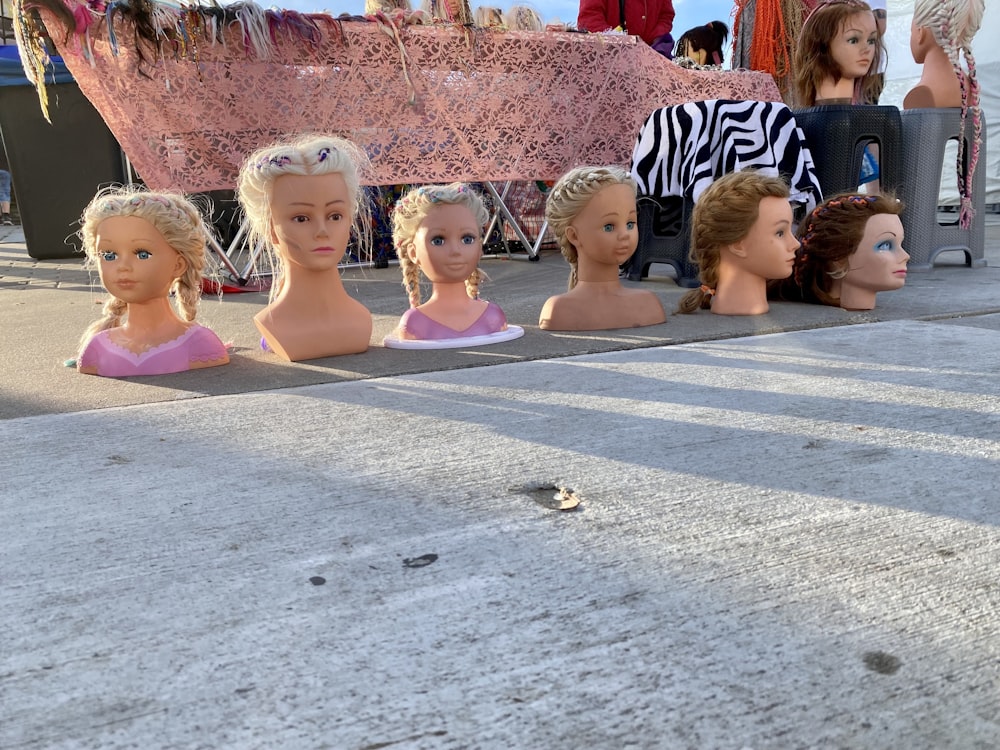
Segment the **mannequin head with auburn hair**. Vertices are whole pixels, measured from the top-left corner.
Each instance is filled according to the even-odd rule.
[[[902,287],[905,283],[908,255],[903,248],[904,235],[900,217],[903,205],[891,195],[869,195],[854,193],[841,193],[823,202],[804,220],[792,277],[773,284],[773,297],[790,301],[802,301],[841,307],[854,310],[871,309],[875,306],[875,294],[880,291],[888,291]]]

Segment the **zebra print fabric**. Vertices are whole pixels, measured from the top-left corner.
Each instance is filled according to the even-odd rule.
[[[633,149],[631,171],[638,184],[640,194],[660,197],[679,196],[695,201],[714,179],[725,174],[746,169],[756,169],[765,174],[784,177],[789,183],[792,201],[803,205],[809,213],[823,197],[809,149],[787,105],[777,102],[709,100],[662,108],[654,111],[644,123]]]

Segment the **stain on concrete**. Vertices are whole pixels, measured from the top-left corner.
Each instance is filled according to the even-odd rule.
[[[870,670],[878,673],[887,675],[896,673],[901,668],[901,661],[896,657],[888,653],[880,651],[867,652],[863,656],[863,661],[866,667]]]
[[[438,559],[438,554],[429,553],[419,557],[413,558],[404,558],[402,562],[403,566],[409,568],[417,568],[424,567],[433,563]]]

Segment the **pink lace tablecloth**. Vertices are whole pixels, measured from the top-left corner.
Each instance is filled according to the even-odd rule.
[[[579,164],[627,164],[640,126],[652,111],[665,105],[715,98],[781,101],[772,77],[758,72],[709,72],[680,69],[634,37],[556,32],[501,32],[446,26],[406,26],[396,39],[384,23],[330,20],[320,38],[308,44],[290,34],[275,33],[270,59],[256,59],[246,50],[241,30],[231,23],[223,33],[223,43],[203,40],[140,66],[128,20],[115,22],[118,55],[114,54],[103,18],[91,25],[86,36],[65,31],[55,16],[43,9],[41,17],[80,88],[102,116],[141,176],[150,187],[191,192],[234,188],[237,171],[247,152],[292,133],[322,131],[346,137],[366,148],[375,168],[370,184],[521,179],[553,179]]]

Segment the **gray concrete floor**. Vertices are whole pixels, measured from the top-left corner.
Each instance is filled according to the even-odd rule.
[[[96,293],[77,276],[41,278],[57,265],[5,260],[0,298],[6,329],[0,489],[0,639],[0,748],[53,748],[984,748],[1000,747],[1000,505],[1000,294],[996,269],[938,268],[912,278],[865,317],[805,305],[781,305],[758,321],[672,316],[662,328],[591,336],[555,336],[533,329],[537,298],[560,288],[566,268],[548,256],[539,263],[488,261],[494,299],[528,330],[522,351],[512,345],[402,363],[378,347],[345,363],[275,364],[252,349],[250,294],[208,303],[207,318],[243,348],[219,374],[220,380],[116,381],[79,375],[59,363],[95,310]],[[352,276],[383,327],[395,318],[369,289],[395,287],[397,269]],[[554,486],[572,490],[581,502],[572,512],[548,508]],[[681,293],[665,278],[645,284],[670,304]],[[42,270],[12,285],[21,263]],[[995,263],[1000,237],[992,226],[988,257]]]

